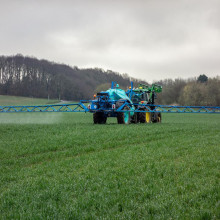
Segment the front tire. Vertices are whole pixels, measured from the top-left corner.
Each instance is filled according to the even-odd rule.
[[[103,112],[97,112],[93,113],[93,120],[94,124],[105,124],[107,120],[107,118]]]

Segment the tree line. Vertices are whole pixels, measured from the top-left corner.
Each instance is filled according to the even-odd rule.
[[[103,69],[97,68],[80,69],[76,66],[72,67],[64,64],[60,64],[44,60],[39,60],[33,57],[25,57],[19,54],[15,56],[0,56],[0,94],[5,95],[25,96],[41,98],[45,98],[69,100],[91,99],[93,97],[93,93],[99,85],[108,83],[112,81],[116,81],[124,88],[129,85],[131,80],[138,82],[136,79],[132,79],[126,74],[120,74],[110,70],[104,71]]]
[[[174,79],[176,80],[168,79],[155,82],[163,86],[163,90],[162,93],[158,94],[157,99],[157,103],[163,104],[178,105],[183,105],[206,106],[220,106],[220,77],[218,76],[209,79],[206,75],[201,75],[197,78],[193,78],[185,80],[181,79]]]
[[[24,96],[40,98],[71,100],[91,99],[94,93],[109,88],[112,81],[115,81],[120,84],[120,87],[125,89],[129,86],[131,81],[133,81],[136,87],[139,83],[148,83],[144,81],[129,77],[128,74],[122,74],[109,70],[105,71],[100,68],[91,68],[81,69],[76,66],[73,67],[66,65],[39,59],[18,54],[14,56],[0,56],[0,95],[7,95]],[[157,103],[164,104],[198,105],[220,105],[220,77],[210,78],[204,75],[202,75],[197,78],[184,80],[182,79],[171,79],[161,80],[155,83],[163,86],[163,91],[158,96]]]

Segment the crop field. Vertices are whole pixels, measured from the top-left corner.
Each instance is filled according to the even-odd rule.
[[[3,105],[7,106],[8,105],[39,105],[52,104],[57,103],[60,101],[58,100],[53,100],[55,99],[50,100],[38,98],[21,97],[15,96],[10,96],[0,95],[0,106]]]
[[[220,219],[220,115],[202,114],[162,114],[163,122],[159,124],[142,124],[118,125],[115,118],[108,119],[107,125],[94,125],[92,121],[92,114],[86,113],[0,113],[0,219],[152,219]]]

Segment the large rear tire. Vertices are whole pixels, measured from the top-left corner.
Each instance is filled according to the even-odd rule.
[[[93,115],[93,120],[94,124],[105,124],[107,120],[107,118],[103,112],[95,112]]]
[[[152,116],[152,122],[155,123],[161,123],[162,119],[161,114],[160,112],[154,112]]]

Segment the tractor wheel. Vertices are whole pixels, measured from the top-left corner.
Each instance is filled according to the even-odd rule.
[[[134,124],[138,123],[138,113],[136,111],[133,116],[131,118],[131,123],[136,123]]]
[[[151,121],[151,113],[149,112],[139,112],[139,119],[140,123],[150,123]],[[147,109],[143,109],[141,110],[145,110]]]
[[[158,115],[155,111],[154,114],[153,112],[151,117],[152,123],[157,123],[158,121]]]
[[[162,116],[160,112],[158,113],[157,122],[160,123],[161,123],[162,119]]]
[[[93,114],[93,118],[94,124],[105,124],[107,120],[107,118],[104,114],[103,112],[96,112]]]
[[[130,112],[118,112],[117,115],[117,120],[118,124],[130,124],[131,121]],[[124,104],[124,100],[123,102],[122,99],[119,99],[116,104],[116,107],[117,109]],[[129,110],[131,109],[127,106],[126,106],[122,109],[125,110]]]
[[[117,118],[118,124],[130,124],[131,119],[130,116],[130,112],[118,112],[117,114]],[[126,107],[123,108],[123,110],[130,110],[130,108],[126,106]]]
[[[161,113],[159,112],[155,112],[154,114],[153,112],[152,118],[152,122],[155,123],[160,123],[162,118],[161,117]]]

